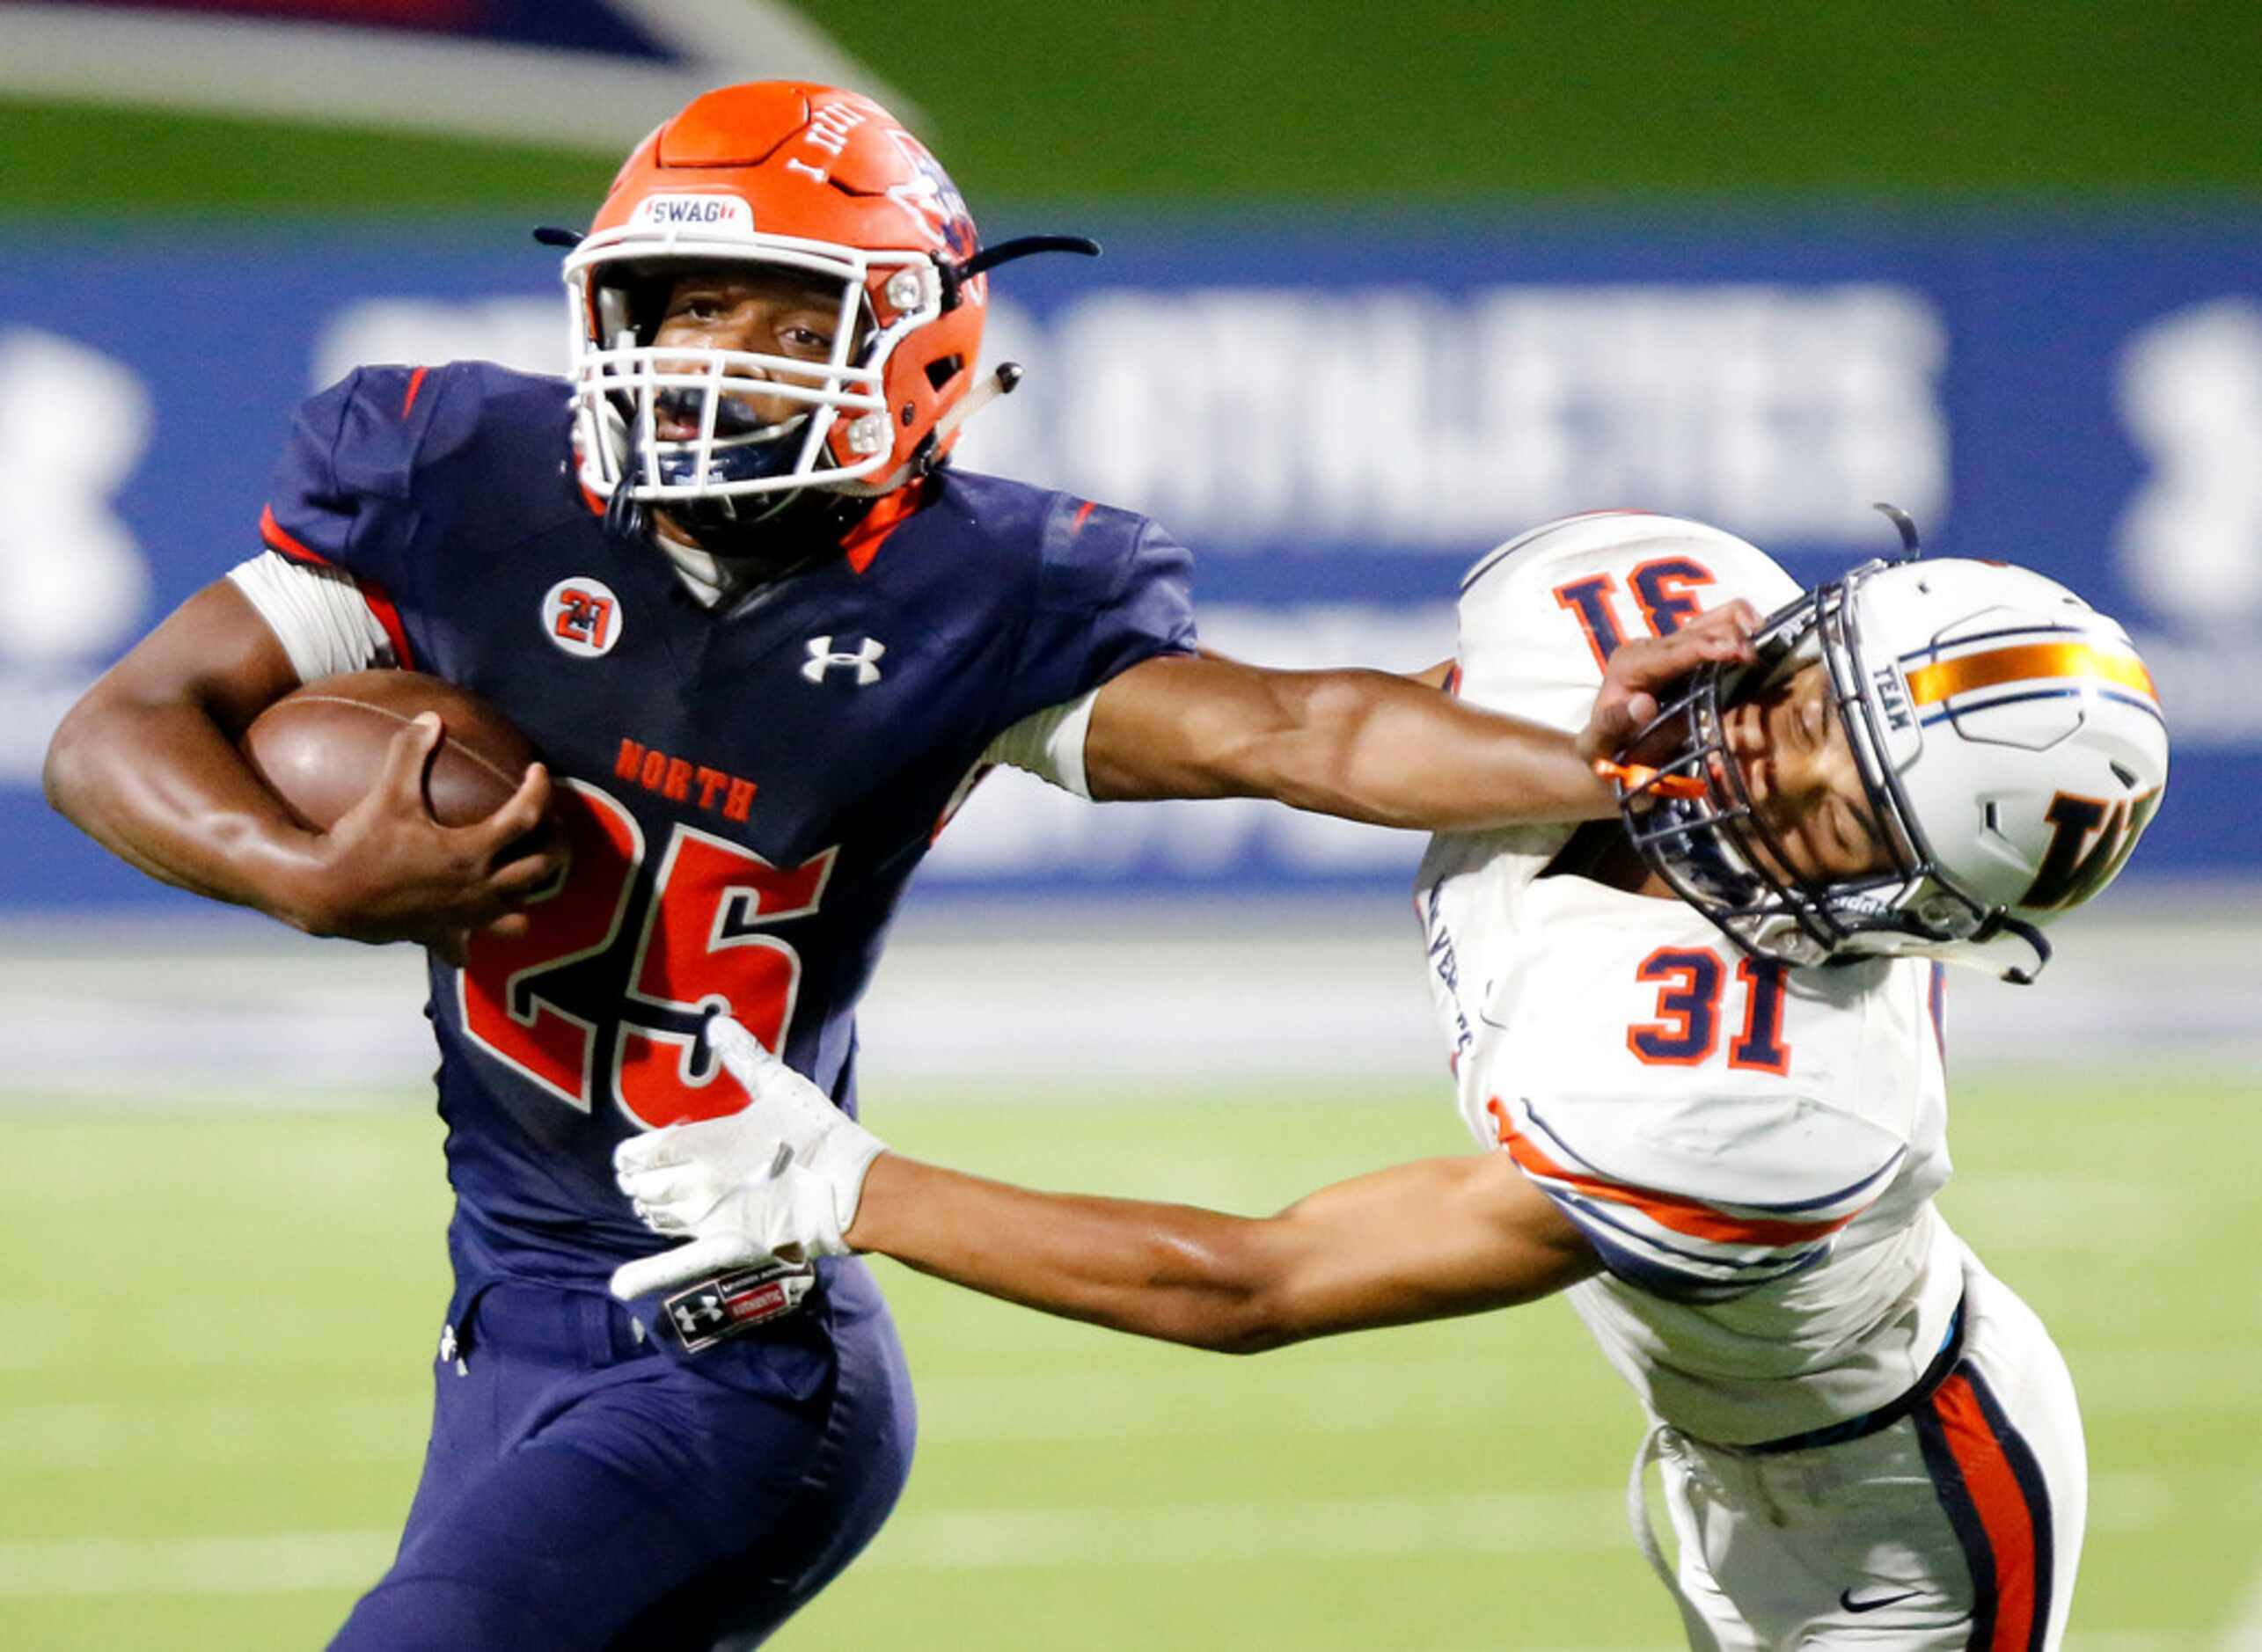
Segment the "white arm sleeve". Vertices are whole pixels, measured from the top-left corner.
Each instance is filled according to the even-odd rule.
[[[1088,800],[1090,797],[1085,767],[1084,747],[1097,689],[1075,698],[1031,714],[998,735],[984,755],[984,764],[999,764],[1029,771],[1052,785]]]
[[[259,611],[284,648],[302,683],[343,672],[397,664],[391,642],[352,578],[341,571],[304,565],[270,551],[239,563],[227,576]]]

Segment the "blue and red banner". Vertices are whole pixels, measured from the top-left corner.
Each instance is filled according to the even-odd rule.
[[[1873,500],[1907,508],[1936,552],[2005,557],[2058,576],[2131,627],[2166,700],[2178,767],[2129,878],[2262,873],[2246,803],[2262,783],[2262,225],[2237,216],[2011,223],[1596,217],[1435,223],[1102,224],[1103,263],[1032,260],[994,279],[990,355],[1028,363],[1028,386],[970,426],[962,459],[1153,513],[1195,548],[1205,636],[1256,661],[1420,667],[1451,653],[1456,580],[1487,547],[1539,520],[1575,509],[1629,505],[1698,516],[1754,539],[1804,579],[1826,578],[1893,544]],[[555,370],[567,325],[553,257],[502,224],[414,231],[11,233],[0,274],[0,827],[16,851],[0,865],[0,907],[178,900],[102,854],[47,812],[36,789],[40,752],[62,707],[168,608],[253,549],[269,464],[296,399],[355,362],[479,356]],[[925,880],[972,888],[1256,890],[1402,881],[1419,846],[1413,838],[1238,803],[1097,808],[1002,779],[990,781],[945,837]]]

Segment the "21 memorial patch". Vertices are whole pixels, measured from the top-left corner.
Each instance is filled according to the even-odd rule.
[[[544,634],[560,650],[581,658],[596,658],[609,653],[618,643],[623,625],[619,599],[604,582],[581,575],[557,581],[547,592],[542,604],[540,622]]]

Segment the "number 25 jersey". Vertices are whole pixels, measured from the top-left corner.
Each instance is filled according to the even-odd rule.
[[[523,939],[476,938],[464,970],[432,962],[430,1010],[442,1054],[437,1084],[458,1210],[450,1237],[461,1291],[498,1276],[597,1286],[619,1260],[659,1247],[612,1185],[610,1150],[626,1132],[736,1110],[746,1099],[697,1036],[707,1012],[727,1011],[853,1112],[855,1011],[900,893],[998,735],[1080,698],[1130,665],[1193,647],[1186,553],[1146,519],[1008,481],[948,471],[880,505],[838,554],[706,605],[649,539],[610,533],[570,474],[567,391],[560,382],[465,362],[442,369],[365,369],[307,403],[296,417],[262,530],[267,547],[294,565],[259,605],[326,667],[388,662],[434,673],[487,698],[528,735],[552,770],[571,862],[561,888],[531,903]],[[324,647],[324,627],[362,637]]]
[[[1606,1269],[1567,1293],[1607,1354],[1657,1416],[1697,1436],[1729,1444],[1785,1437],[1861,1414],[1907,1390],[1943,1342],[1960,1294],[1959,1246],[1930,1203],[1947,1177],[1944,1077],[1930,1002],[1935,965],[1880,959],[1797,971],[1744,954],[1693,907],[1550,870],[1573,829],[1548,827],[1433,838],[1417,882],[1434,997],[1451,1045],[1461,1112],[1480,1141],[1505,1152],[1585,1235]],[[1460,594],[1458,691],[1475,703],[1573,731],[1585,722],[1608,652],[1626,637],[1666,633],[1698,611],[1741,596],[1764,614],[1797,595],[1797,587],[1757,548],[1715,529],[1671,517],[1620,512],[1571,518],[1535,530],[1477,564]]]

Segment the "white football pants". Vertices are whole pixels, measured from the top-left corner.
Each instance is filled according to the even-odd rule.
[[[1963,1350],[1950,1377],[1913,1414],[1864,1438],[1777,1455],[1700,1443],[1665,1425],[1653,1429],[1636,1464],[1633,1502],[1644,1552],[1677,1597],[1693,1647],[1702,1652],[1793,1652],[1797,1648],[1863,1648],[1864,1652],[2046,1652],[2062,1642],[2085,1524],[2088,1474],[2077,1404],[2062,1356],[2034,1312],[1966,1251]],[[1660,1463],[1667,1511],[1680,1549],[1677,1574],[1665,1569],[1642,1506],[1642,1471],[1651,1459]]]

